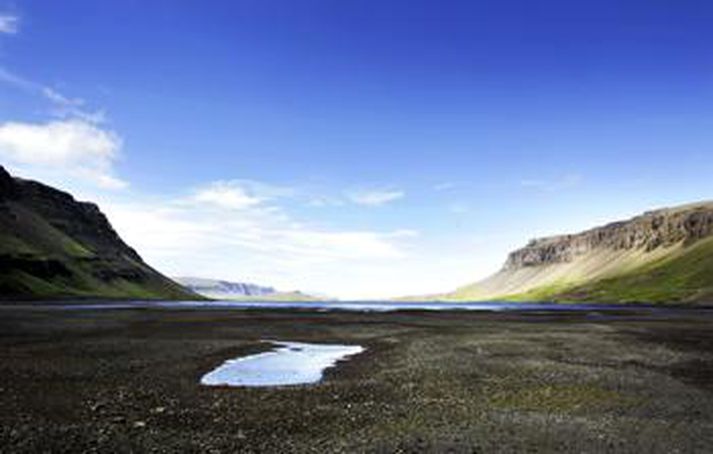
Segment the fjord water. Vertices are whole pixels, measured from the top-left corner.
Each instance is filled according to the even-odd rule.
[[[202,377],[201,384],[209,386],[235,386],[258,387],[296,385],[316,383],[321,380],[324,370],[335,365],[339,361],[364,351],[363,347],[356,345],[340,345],[312,344],[296,342],[272,342],[280,348],[270,351],[229,360]]]
[[[606,311],[627,312],[673,312],[692,309],[673,306],[656,306],[641,304],[610,304],[578,303],[572,304],[532,302],[451,302],[429,301],[407,302],[381,301],[296,301],[292,302],[278,301],[218,300],[211,301],[141,301],[113,302],[78,302],[57,304],[46,303],[50,306],[65,309],[89,310],[146,308],[173,309],[210,309],[233,310],[277,310],[322,311],[381,312],[412,311],[480,311],[503,312],[507,311],[518,312],[522,311],[575,312]]]

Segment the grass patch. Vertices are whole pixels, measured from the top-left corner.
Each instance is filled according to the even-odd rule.
[[[504,409],[513,409],[554,413],[565,413],[580,410],[590,410],[596,408],[606,408],[627,403],[628,399],[623,398],[620,394],[594,385],[580,384],[582,385],[532,385],[519,387],[511,386],[495,390],[487,390],[489,404],[495,408]]]

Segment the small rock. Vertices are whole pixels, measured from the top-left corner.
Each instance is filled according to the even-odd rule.
[[[100,403],[95,403],[90,405],[90,411],[92,412],[96,412],[104,408],[104,404]]]
[[[146,422],[144,421],[136,421],[133,423],[133,427],[136,428],[142,428],[146,427]]]

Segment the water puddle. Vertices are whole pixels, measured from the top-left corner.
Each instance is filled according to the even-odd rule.
[[[263,387],[308,384],[316,383],[321,380],[325,369],[335,366],[339,361],[364,351],[363,347],[356,345],[340,345],[314,344],[294,342],[271,342],[279,347],[275,350],[233,359],[227,361],[201,378],[201,384],[209,386],[232,386]]]

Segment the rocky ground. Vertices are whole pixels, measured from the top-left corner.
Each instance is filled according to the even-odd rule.
[[[546,313],[510,314],[445,312],[439,313],[325,313],[288,310],[254,311],[133,309],[86,311],[2,305],[0,315],[0,452],[556,452],[713,452],[713,311],[697,310],[654,315]],[[258,389],[200,387],[199,377],[228,358],[268,348],[260,339],[362,344],[369,351],[329,371],[323,383],[313,386]]]

